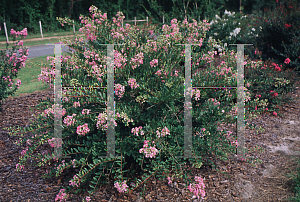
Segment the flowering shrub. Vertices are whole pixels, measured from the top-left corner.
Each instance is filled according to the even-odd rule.
[[[284,95],[295,90],[295,81],[296,79],[294,73],[290,71],[283,71],[283,66],[275,63],[271,61],[263,62],[260,60],[256,62],[252,61],[245,65],[245,72],[246,84],[248,80],[249,85],[248,87],[250,92],[252,92],[254,96],[252,104],[251,101],[247,107],[250,113],[254,112],[259,114],[268,111],[272,112],[278,108],[274,106],[290,101],[290,98]]]
[[[296,70],[299,74],[300,60],[300,20],[299,22],[300,14],[300,5],[299,1],[289,0],[282,0],[277,3],[276,9],[271,11],[266,8],[265,10],[266,16],[258,20],[258,23],[263,29],[256,41],[254,41],[254,46],[260,50],[262,54],[261,56],[264,61],[271,59],[275,62],[281,64],[286,63],[286,68]]]
[[[217,40],[219,40],[225,45],[221,46],[219,45],[215,47],[218,51],[218,52],[222,52],[226,48],[230,50],[236,50],[236,46],[226,46],[229,44],[250,44],[255,40],[258,35],[257,33],[261,27],[259,28],[255,27],[253,21],[255,20],[254,16],[250,15],[243,15],[239,13],[232,12],[225,10],[224,14],[221,19],[217,14],[211,21],[210,24],[211,29],[207,32],[209,37],[213,37]],[[246,50],[249,47],[245,47]],[[245,53],[248,54],[248,52]]]
[[[14,77],[17,77],[18,70],[22,67],[25,67],[25,62],[27,59],[28,54],[29,50],[23,47],[23,41],[21,40],[16,43],[15,44],[15,40],[19,35],[24,36],[25,39],[27,35],[27,29],[25,28],[20,32],[21,31],[16,32],[15,30],[11,29],[11,34],[13,37],[15,45],[13,46],[12,47],[12,52],[9,53],[11,54],[7,54],[7,47],[6,50],[0,50],[0,107],[2,112],[2,100],[15,93],[16,90],[20,88],[21,83],[21,79],[17,79],[16,83],[13,82]],[[18,49],[20,56],[18,59],[17,55],[16,50]],[[14,83],[15,84],[15,85],[13,88]]]
[[[107,153],[107,141],[106,132],[108,128],[106,106],[106,91],[101,89],[82,93],[70,90],[64,90],[62,112],[63,120],[62,141],[55,140],[53,129],[55,111],[53,103],[48,100],[48,106],[43,107],[44,111],[30,129],[37,134],[28,139],[21,140],[18,144],[31,142],[19,163],[17,167],[23,170],[27,158],[34,158],[38,161],[37,166],[52,165],[52,170],[44,175],[48,177],[59,176],[67,169],[73,170],[80,167],[79,172],[69,180],[69,186],[59,192],[55,200],[65,200],[67,194],[73,190],[79,191],[88,187],[92,188],[90,195],[99,186],[105,184],[109,179],[113,179],[115,188],[121,193],[133,191],[152,176],[157,175],[161,179],[174,173],[187,181],[190,171],[183,171],[184,164],[188,162],[196,168],[201,168],[202,162],[214,165],[209,159],[213,155],[221,159],[226,159],[228,153],[233,152],[236,146],[232,142],[235,138],[231,136],[232,132],[217,130],[217,123],[235,123],[234,118],[228,114],[231,110],[237,113],[237,107],[232,101],[237,98],[235,90],[223,89],[193,89],[185,96],[191,96],[193,109],[192,114],[193,119],[192,126],[192,156],[198,157],[187,159],[175,157],[184,155],[184,81],[185,69],[177,63],[184,60],[185,52],[184,48],[174,44],[196,43],[200,48],[209,25],[206,21],[189,23],[185,20],[181,22],[173,19],[170,25],[163,25],[161,29],[154,30],[150,27],[144,30],[140,30],[127,24],[123,29],[120,24],[124,18],[122,13],[118,12],[112,23],[108,22],[106,15],[102,13],[94,6],[90,7],[91,18],[80,16],[83,27],[79,29],[84,33],[89,41],[85,44],[83,38],[77,38],[73,41],[65,41],[78,51],[69,56],[61,56],[62,66],[63,86],[73,85],[84,86],[107,86],[106,51],[101,44],[123,44],[123,46],[115,46],[114,54],[115,88],[115,110],[116,118],[112,121],[115,126],[115,151],[116,157],[108,158],[103,158]],[[204,72],[192,75],[192,86],[236,86],[236,53],[223,51],[220,55],[222,62],[216,67],[207,68]],[[191,65],[192,72],[201,65],[212,62],[217,52],[213,50],[217,42],[210,38],[206,47],[208,50],[200,52],[192,52],[193,61]],[[48,153],[35,155],[36,147],[47,142],[51,148],[62,146],[63,155],[72,157],[66,160],[58,159]],[[44,68],[39,78],[52,86],[54,72],[54,59],[48,68]],[[194,195],[204,197],[204,183],[201,178],[195,177],[197,184],[190,184],[189,189]],[[253,101],[249,89],[252,80],[246,80],[247,85],[244,89],[246,106],[259,105],[259,101]],[[155,31],[160,34],[156,41],[148,38],[149,34]],[[260,68],[260,65],[247,61],[249,68]],[[13,130],[13,135],[26,132],[24,129]],[[142,180],[136,178],[136,173],[142,173]],[[62,23],[72,23],[67,19],[60,19]],[[136,185],[129,189],[127,183]],[[78,94],[91,96],[73,96]]]

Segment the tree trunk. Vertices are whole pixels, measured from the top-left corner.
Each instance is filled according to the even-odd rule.
[[[71,20],[71,16],[73,8],[73,0],[70,0],[70,6],[69,11],[69,15],[68,15]]]

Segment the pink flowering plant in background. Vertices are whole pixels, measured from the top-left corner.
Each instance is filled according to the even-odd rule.
[[[13,95],[16,91],[16,90],[20,88],[21,83],[21,79],[14,80],[17,76],[19,70],[23,67],[25,67],[25,62],[27,59],[29,49],[23,47],[23,41],[21,40],[15,43],[16,38],[19,36],[24,36],[24,39],[27,35],[27,28],[25,28],[20,32],[21,31],[16,32],[16,31],[12,29],[11,32],[12,37],[13,35],[13,43],[12,50],[8,55],[7,52],[8,47],[6,47],[6,50],[0,50],[0,111],[2,111],[2,101],[8,97],[8,96]],[[17,54],[17,50],[18,50],[19,56],[18,58]]]
[[[230,110],[237,114],[237,107],[233,102],[236,97],[236,91],[231,89],[191,89],[187,96],[192,97],[192,133],[197,135],[192,135],[192,155],[200,157],[187,159],[175,157],[184,155],[184,78],[185,68],[178,63],[185,60],[185,47],[174,45],[187,43],[198,44],[192,46],[192,86],[236,86],[237,73],[236,68],[236,52],[224,50],[219,54],[222,62],[218,65],[214,65],[213,61],[217,53],[213,48],[218,43],[212,38],[206,40],[205,35],[210,26],[205,20],[199,23],[195,20],[191,23],[186,20],[182,22],[173,19],[170,24],[166,24],[159,28],[150,26],[142,30],[128,24],[121,26],[124,16],[122,12],[118,12],[110,23],[106,15],[93,6],[90,9],[90,17],[80,16],[81,26],[80,31],[86,35],[82,38],[78,36],[72,41],[63,41],[78,51],[60,58],[62,63],[61,69],[62,85],[66,86],[75,84],[79,86],[107,86],[107,63],[106,46],[98,44],[124,44],[114,47],[114,71],[115,119],[111,120],[115,127],[115,157],[106,158],[108,141],[107,139],[108,117],[106,109],[108,105],[105,88],[85,90],[70,90],[63,89],[62,110],[62,142],[53,139],[53,127],[55,114],[53,102],[44,107],[44,112],[37,117],[36,136],[22,140],[18,143],[35,142],[48,145],[53,150],[58,146],[62,147],[63,155],[72,157],[64,159],[54,159],[53,154],[46,153],[42,155],[33,154],[37,145],[28,145],[28,150],[23,152],[24,156],[17,165],[17,169],[23,169],[27,158],[35,158],[38,162],[37,166],[52,165],[51,170],[43,176],[48,177],[59,176],[68,169],[74,171],[78,169],[78,173],[68,179],[69,186],[59,192],[55,200],[65,200],[68,194],[79,188],[89,189],[90,196],[98,187],[103,185],[108,175],[114,180],[114,186],[119,193],[131,193],[152,176],[157,175],[161,180],[174,173],[182,176],[186,182],[190,181],[186,174],[190,173],[183,168],[187,162],[199,169],[204,161],[214,154],[221,158],[226,158],[229,153],[235,152],[235,145],[230,144],[234,140],[233,133],[223,130],[217,130],[217,123],[235,123],[237,119],[229,115]],[[52,87],[55,74],[55,62],[53,57],[49,57],[50,62],[49,67],[43,67],[40,78],[43,82],[47,82]],[[261,101],[259,96],[254,100],[255,95],[249,89],[254,81],[244,78],[247,85],[244,89],[246,106],[261,106]],[[202,178],[195,177],[196,183],[186,187],[195,196],[205,197],[205,186]],[[252,63],[247,59],[247,68],[262,69],[262,63]],[[212,66],[197,74],[194,72],[198,67],[207,64]],[[72,25],[72,21],[66,18],[59,19],[60,23]],[[155,40],[149,38],[150,33],[156,33],[159,37]],[[142,173],[142,180],[137,178],[134,173]],[[88,40],[88,44],[84,43],[84,38]],[[136,185],[128,188],[131,183]],[[171,183],[170,177],[166,183]],[[90,200],[88,195],[84,200]]]

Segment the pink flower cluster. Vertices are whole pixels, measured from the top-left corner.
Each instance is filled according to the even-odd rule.
[[[77,131],[75,132],[79,135],[81,135],[85,136],[85,134],[86,134],[91,131],[90,130],[88,127],[88,124],[86,123],[83,125],[81,125],[77,126]]]
[[[122,98],[125,92],[125,86],[123,86],[120,84],[116,84],[115,87],[115,92],[116,96],[118,96],[120,100],[121,96]]]
[[[101,23],[104,22],[106,19],[107,21],[107,13],[104,13],[103,15],[100,13],[96,14],[95,13],[94,17],[100,17],[100,21],[99,19],[95,19],[95,23],[99,24],[103,24]]]
[[[117,190],[120,192],[118,193],[123,193],[127,191],[128,185],[127,186],[126,181],[123,181],[121,184],[121,186],[118,182],[114,183],[114,187],[118,189]]]
[[[49,139],[48,142],[51,147],[57,147],[58,148],[62,146],[62,142],[63,143],[61,138],[51,138],[53,139]]]
[[[18,46],[23,46],[23,40],[22,40],[18,42],[17,45]]]
[[[71,115],[73,116],[69,116],[65,117],[63,121],[65,125],[66,124],[68,126],[75,124],[76,120],[75,121],[74,116],[76,116],[76,114]]]
[[[16,37],[16,38],[21,35],[22,37],[23,35],[25,39],[28,34],[27,32],[27,28],[25,28],[21,31],[16,31],[13,29],[11,29],[11,33],[10,31],[11,35],[12,35]]]
[[[159,78],[164,79],[164,77],[165,77],[170,73],[165,71],[164,70],[164,75],[162,75],[162,70],[158,70],[155,74],[162,77]],[[175,71],[174,76],[178,77],[178,71]],[[171,76],[173,76],[172,72],[171,71]],[[162,82],[165,82],[165,80],[162,80]]]
[[[130,119],[127,114],[126,115],[123,111],[120,115],[117,111],[116,116],[119,118],[123,118],[123,124],[124,122],[127,127],[128,125],[129,122],[133,122],[133,119]]]
[[[129,86],[133,89],[137,88],[138,86],[139,88],[139,84],[136,83],[136,79],[132,78],[131,77],[128,81]]]
[[[57,201],[62,202],[67,200],[68,196],[65,192],[65,189],[61,189],[58,194],[57,196],[56,194],[55,201]]]
[[[52,105],[52,107],[45,110],[44,111],[42,114],[43,118],[44,117],[50,116],[50,113],[54,115],[55,114],[54,109],[55,105]],[[61,115],[64,116],[66,113],[66,109],[64,108],[63,107]]]
[[[14,85],[13,84],[13,83],[10,77],[11,76],[6,76],[8,77],[3,77],[4,80],[7,80],[12,83],[8,84],[8,86]],[[11,87],[10,87],[11,89],[13,88]]]
[[[158,64],[158,59],[152,59],[154,60],[150,61],[150,66],[152,67],[156,67]]]
[[[114,30],[116,29],[112,29],[112,33],[111,34],[114,40],[115,39],[119,39],[124,40],[124,35],[121,33],[117,31]],[[117,24],[117,25],[121,25],[119,21]]]
[[[291,24],[285,24],[285,28],[290,28],[291,26]]]
[[[17,53],[13,53],[10,57],[8,62],[14,65],[12,66],[16,68],[17,64],[17,63],[21,63],[20,64],[19,68],[24,67],[25,67],[25,61],[27,60],[28,52],[29,54],[29,49],[19,49],[19,54],[22,56],[19,58],[17,57]],[[12,72],[16,72],[19,70],[15,69],[13,70],[12,71]],[[6,56],[9,57],[8,53]]]
[[[275,63],[272,63],[272,65],[274,65],[276,71],[281,71],[281,69],[279,69],[283,66],[281,64],[280,68],[279,65]]]
[[[96,125],[97,129],[102,128],[100,129],[105,130],[109,127],[108,126],[107,124],[103,124],[107,122],[107,115],[104,111],[104,113],[99,113],[98,118],[97,116],[97,121]],[[117,123],[114,119],[115,126],[117,126]]]
[[[123,57],[122,53],[125,51],[122,49],[121,51],[123,52],[121,53],[120,53],[116,50],[114,50],[114,64],[115,64],[117,68],[120,68],[121,66],[121,70],[126,64],[127,59],[126,52]]]
[[[21,80],[19,79],[17,79],[17,83],[15,83],[15,85],[18,86],[17,89],[21,88],[19,86],[21,85]]]
[[[23,158],[26,154],[28,150],[28,146],[26,149],[21,151],[21,155]]]
[[[120,28],[121,24],[125,18],[125,17],[123,13],[119,11],[116,15],[117,19],[114,17],[113,18],[113,23],[116,24],[117,24],[118,28],[119,26]]]
[[[57,168],[56,167],[57,171],[56,174],[60,175],[63,171],[64,167],[65,169],[66,163],[65,165],[65,160],[62,160],[62,163],[64,164],[59,164]],[[54,159],[55,161],[55,158]]]
[[[72,177],[74,178],[69,181],[70,183],[69,184],[70,186],[74,186],[78,187],[80,184],[81,179],[79,179],[77,175],[75,175]]]
[[[80,102],[78,101],[79,102],[74,102],[73,105],[74,108],[80,107]]]
[[[83,109],[82,111],[82,115],[86,114],[90,114],[88,113],[92,110],[88,109]]]
[[[198,199],[200,198],[199,194],[201,194],[202,199],[203,199],[205,195],[205,190],[204,192],[205,186],[205,185],[203,181],[205,179],[200,178],[202,177],[195,176],[195,181],[199,184],[190,184],[188,187],[189,191],[193,193]]]
[[[211,100],[213,103],[213,105],[220,105],[220,102],[216,101],[218,100],[213,98]]]
[[[24,165],[22,165],[16,164],[16,168],[18,172],[20,169],[20,171],[24,169]]]
[[[86,201],[87,202],[91,201],[91,198],[88,196],[87,195],[85,199]]]
[[[73,168],[75,168],[75,163],[76,159],[74,159],[70,162],[72,162]]]
[[[101,70],[98,65],[93,65],[92,68],[93,70],[92,74],[96,76],[98,81],[99,81],[101,84],[103,80],[101,78],[104,74],[105,73],[101,72]],[[99,66],[102,67],[102,65]]]
[[[142,126],[140,126],[138,127],[132,128],[131,133],[133,133],[133,135],[140,136],[138,134],[140,129],[140,135],[144,135],[144,132],[142,130]]]
[[[79,29],[79,33],[80,32],[84,33],[85,32],[87,39],[92,41],[96,40],[96,26],[94,24],[94,20],[92,20],[92,23],[89,23],[88,20],[83,21],[82,19],[81,23],[82,21],[85,25],[85,26]]]
[[[272,95],[273,97],[277,97],[278,95],[279,94],[274,91],[270,91],[270,93],[274,93]]]
[[[192,97],[194,94],[195,97],[196,102],[197,101],[200,100],[200,90],[196,89],[192,89]]]
[[[158,130],[156,132],[158,137],[163,137],[167,135],[170,135],[170,132],[168,128],[166,127],[164,127],[161,132],[159,132],[160,128],[158,128]]]
[[[148,142],[149,142],[148,140],[144,140],[144,142],[143,149],[142,147],[139,151],[139,153],[144,153],[146,158],[154,158],[152,157],[156,158],[155,157],[158,152],[159,151],[155,148],[155,144],[153,147],[149,147]],[[151,142],[154,143],[154,142],[155,141]]]
[[[144,57],[142,52],[141,52],[138,54],[133,58],[131,58],[130,64],[131,64],[133,69],[136,69],[134,68],[141,66],[139,65],[144,63],[143,62]]]
[[[153,49],[150,51],[154,51],[157,52],[157,42],[156,41],[148,40],[147,41],[146,47],[151,48]]]
[[[289,64],[290,63],[290,59],[288,58],[286,58],[284,62],[285,64]]]

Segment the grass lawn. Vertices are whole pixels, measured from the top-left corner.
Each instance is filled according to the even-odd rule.
[[[32,93],[33,92],[46,89],[49,87],[49,84],[46,84],[41,81],[38,80],[38,76],[41,72],[41,66],[38,64],[46,64],[47,62],[47,56],[42,56],[40,57],[27,59],[25,67],[20,69],[17,75],[17,78],[14,79],[14,84],[17,79],[20,79],[22,84],[21,84],[19,89],[11,96],[9,97],[17,97],[22,94]]]

